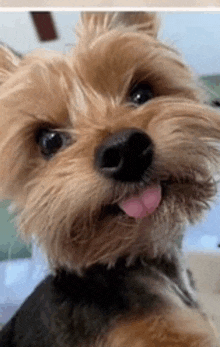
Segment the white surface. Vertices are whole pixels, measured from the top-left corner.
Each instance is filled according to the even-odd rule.
[[[0,262],[0,276],[1,280],[0,293],[0,303],[11,303],[18,304],[26,298],[26,296],[30,294],[35,286],[45,277],[48,271],[47,263],[45,259],[39,250],[34,246],[33,255],[31,259],[12,260],[4,262]]]
[[[135,4],[133,0],[81,0],[80,2],[76,0],[62,0],[62,2],[59,0],[15,0],[0,0],[0,6],[4,7],[8,7],[12,6],[19,7],[23,6],[32,7],[43,7],[47,6],[48,7],[52,6],[63,7],[77,7],[82,6],[86,7],[91,6],[98,6],[102,7],[109,6],[133,6],[137,7],[141,6],[160,7],[191,7],[198,6],[196,7],[207,6],[219,6],[219,0],[135,0]]]

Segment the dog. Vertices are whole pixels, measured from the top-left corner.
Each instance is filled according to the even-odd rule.
[[[217,333],[198,302],[194,282],[181,253],[176,244],[187,224],[197,222],[209,207],[217,192],[216,174],[219,166],[220,115],[217,110],[206,104],[204,94],[178,52],[158,39],[159,21],[157,14],[145,12],[85,12],[81,16],[77,29],[78,41],[71,53],[64,54],[40,50],[26,55],[22,59],[3,46],[0,55],[0,195],[15,202],[20,235],[26,240],[38,242],[47,255],[52,273],[43,280],[1,331],[0,347],[124,347],[219,346]]]

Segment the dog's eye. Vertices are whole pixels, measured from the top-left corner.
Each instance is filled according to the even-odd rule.
[[[131,90],[129,100],[134,104],[138,106],[139,105],[141,105],[153,98],[153,94],[151,89],[148,84],[141,83],[139,84],[138,84]]]
[[[66,141],[66,137],[63,133],[53,130],[42,129],[38,132],[37,137],[37,142],[40,148],[41,152],[45,157],[49,158],[54,154],[59,151],[59,149],[65,145]]]

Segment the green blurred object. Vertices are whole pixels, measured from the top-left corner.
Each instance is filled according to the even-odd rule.
[[[219,98],[220,96],[220,75],[212,75],[208,76],[201,76],[201,80],[205,85],[208,89],[208,93],[210,96],[210,102],[214,99]]]
[[[31,246],[26,246],[19,238],[16,233],[16,230],[13,221],[14,216],[8,212],[8,208],[10,204],[10,201],[1,201],[0,204],[0,261],[6,260],[23,258],[27,258],[31,257]]]

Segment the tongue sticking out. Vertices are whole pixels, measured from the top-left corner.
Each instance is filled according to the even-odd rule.
[[[158,206],[161,200],[161,186],[159,185],[155,185],[147,188],[139,195],[138,196],[134,196],[119,203],[120,208],[125,212],[128,216],[136,218],[143,218],[150,214],[154,212]]]

